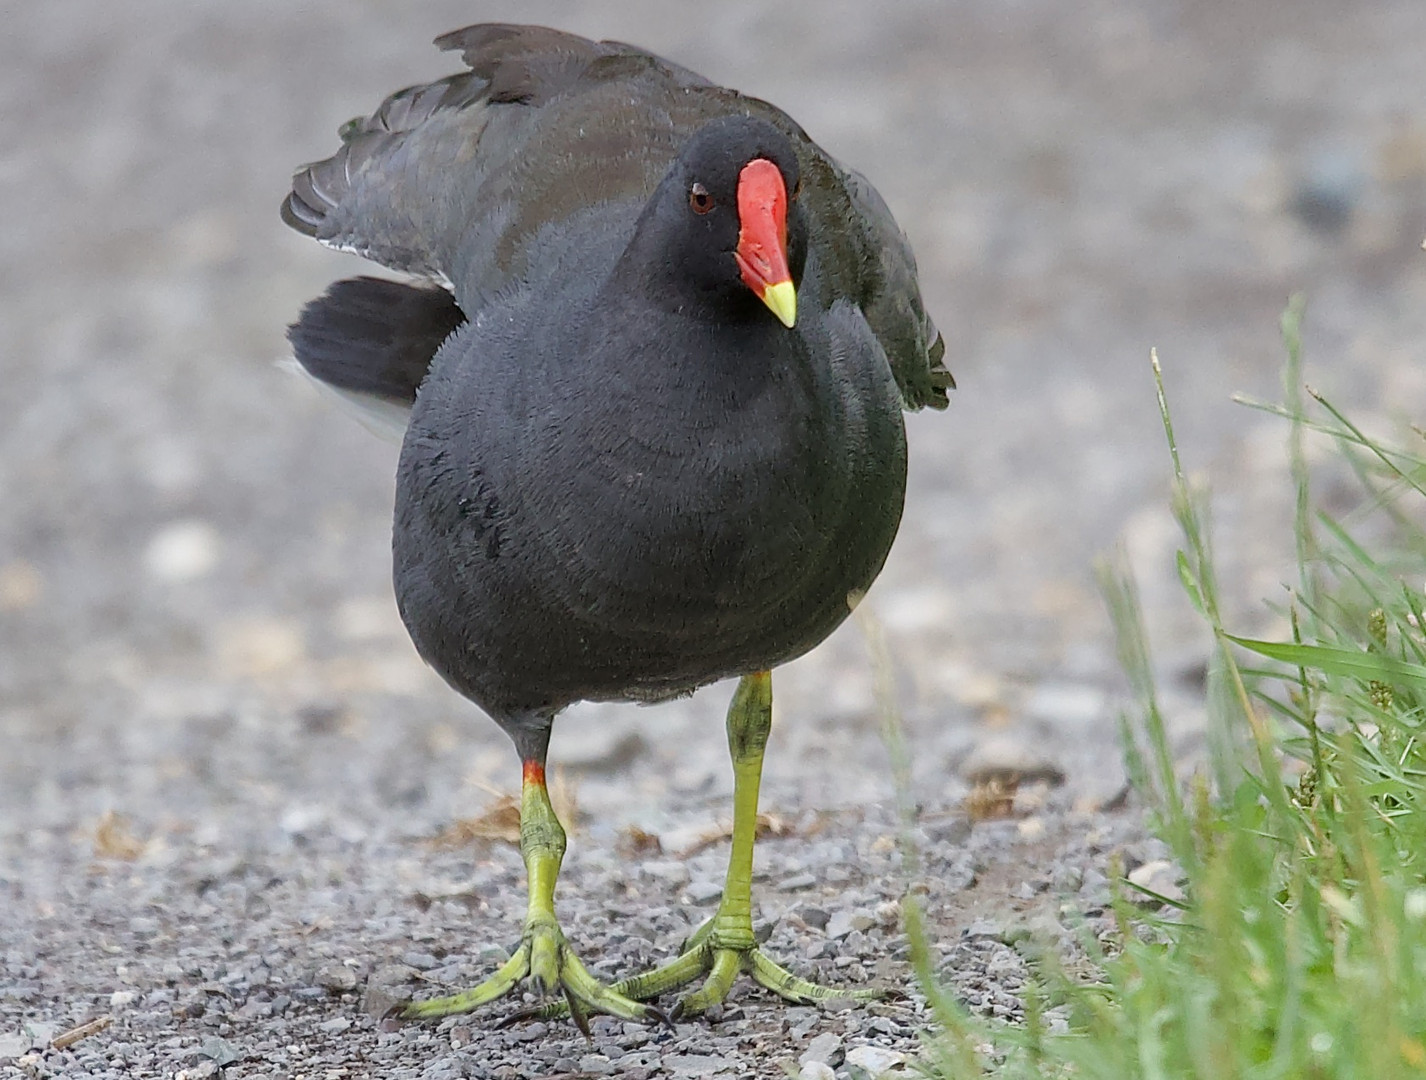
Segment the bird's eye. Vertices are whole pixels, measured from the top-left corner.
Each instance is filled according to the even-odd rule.
[[[796,200],[799,196],[802,189],[802,179],[800,174],[789,196],[790,200]]]
[[[701,215],[706,214],[713,208],[714,204],[713,198],[701,183],[694,183],[690,190],[689,202],[692,210],[696,213]]]

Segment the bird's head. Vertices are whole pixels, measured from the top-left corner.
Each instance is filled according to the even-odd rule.
[[[682,302],[724,318],[768,318],[768,311],[789,328],[796,320],[796,293],[806,256],[806,225],[800,202],[800,167],[790,139],[767,121],[734,114],[707,123],[688,140],[652,199],[638,227],[641,251],[658,262],[663,284]]]

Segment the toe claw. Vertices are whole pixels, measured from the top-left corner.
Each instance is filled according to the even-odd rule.
[[[562,986],[565,1001],[568,1006],[571,1019],[587,1040],[593,1041],[587,1013],[584,1004],[573,993],[568,986]]]

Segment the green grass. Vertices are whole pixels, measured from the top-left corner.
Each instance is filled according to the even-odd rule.
[[[1066,974],[1047,952],[1037,962],[1024,1025],[994,1025],[968,1016],[934,980],[914,904],[907,906],[914,958],[941,1027],[927,1054],[934,1075],[945,1078],[1000,1077],[1189,1078],[1389,1078],[1426,1076],[1426,642],[1422,587],[1426,584],[1426,444],[1417,430],[1414,452],[1388,448],[1366,435],[1330,402],[1301,385],[1300,301],[1282,318],[1287,354],[1284,404],[1260,407],[1283,416],[1295,496],[1296,578],[1282,607],[1287,641],[1269,642],[1236,635],[1226,625],[1207,524],[1205,493],[1183,473],[1156,356],[1153,361],[1173,480],[1173,509],[1183,535],[1177,570],[1212,647],[1207,693],[1211,720],[1208,762],[1193,783],[1182,784],[1169,749],[1134,584],[1119,558],[1099,570],[1134,704],[1122,719],[1122,740],[1132,782],[1185,875],[1187,900],[1173,917],[1148,917],[1124,898],[1133,888],[1120,882],[1114,907],[1119,932],[1108,950],[1085,937],[1099,979],[1091,983]],[[1361,509],[1342,521],[1315,506],[1303,447],[1308,438],[1327,438],[1362,488]],[[1052,1032],[1043,1015],[1052,1004],[1069,1021]]]

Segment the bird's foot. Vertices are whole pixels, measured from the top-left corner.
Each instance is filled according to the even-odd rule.
[[[517,952],[489,978],[475,987],[455,995],[407,1004],[400,1012],[402,1019],[431,1019],[470,1012],[508,994],[527,980],[541,997],[561,993],[564,1000],[552,1002],[559,1014],[570,1016],[588,1038],[588,1015],[605,1014],[632,1021],[671,1024],[669,1017],[659,1008],[636,1001],[595,978],[573,952],[558,924],[551,918],[527,923]],[[511,1018],[517,1020],[529,1014],[529,1009]],[[541,1013],[547,1006],[533,1010]]]
[[[702,986],[682,998],[670,1014],[672,1020],[696,1016],[725,1001],[739,973],[749,974],[754,981],[794,1004],[808,1005],[831,999],[874,1000],[885,996],[884,990],[873,988],[847,989],[827,987],[797,976],[768,957],[754,942],[751,926],[730,928],[720,927],[717,915],[697,930],[677,958],[652,970],[616,982],[608,989],[626,999],[643,1002],[687,985],[702,977]],[[567,1015],[570,1006],[557,1000],[518,1015],[515,1019],[533,1018],[550,1019]]]

